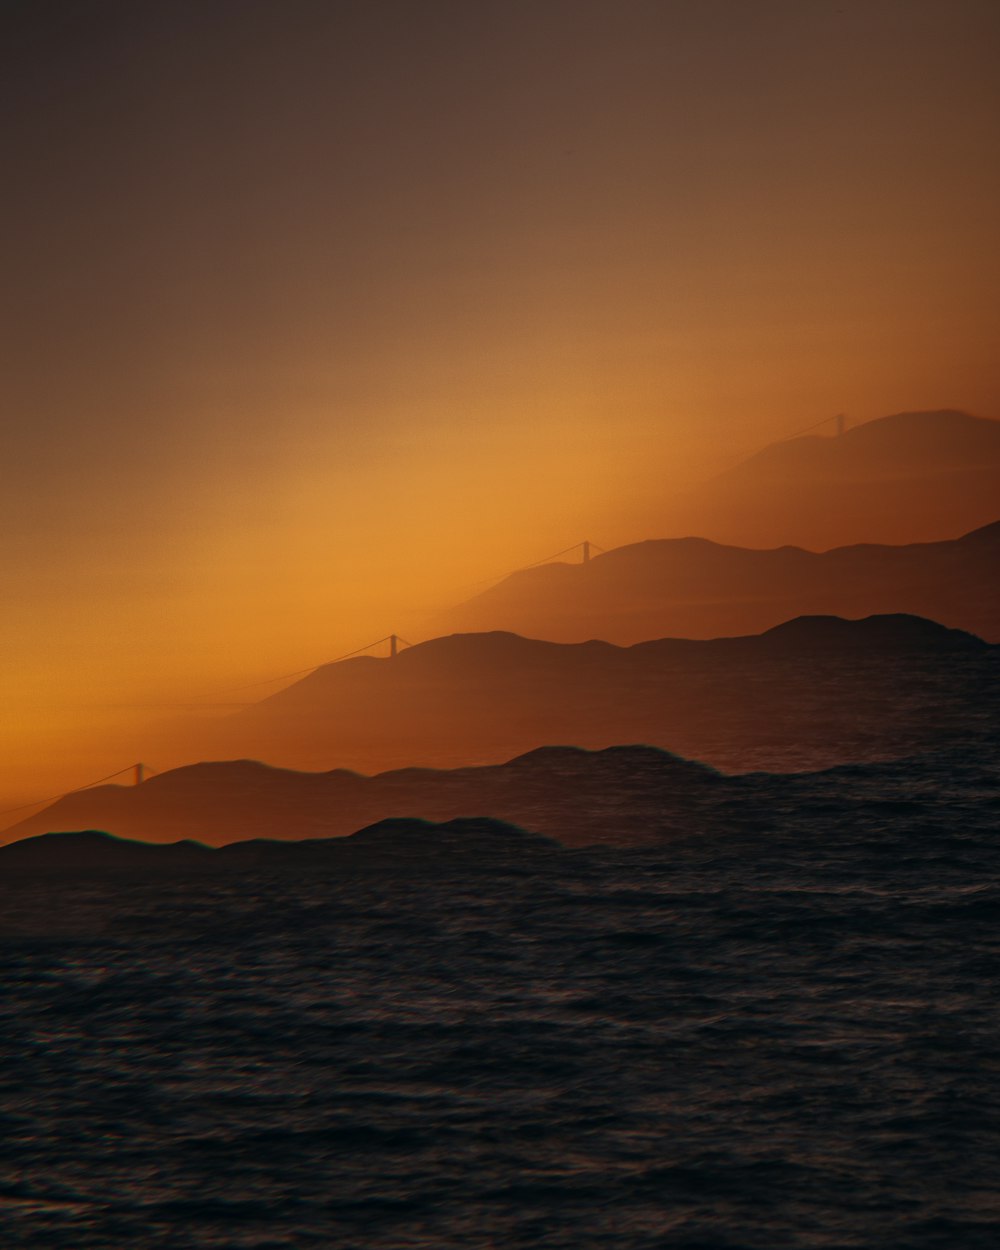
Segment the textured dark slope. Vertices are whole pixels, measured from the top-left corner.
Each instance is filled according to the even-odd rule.
[[[860,545],[815,552],[789,546],[763,550],[725,546],[698,538],[652,540],[611,550],[582,565],[548,565],[514,574],[485,593],[443,615],[440,626],[455,630],[505,629],[531,636],[569,642],[598,637],[625,644],[665,635],[698,638],[758,632],[798,615],[835,615],[850,617],[903,613],[923,616],[1000,642],[1000,521],[953,540],[904,546]]]

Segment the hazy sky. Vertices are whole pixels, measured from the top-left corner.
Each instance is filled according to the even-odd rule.
[[[3,742],[42,740],[70,704],[177,697],[307,664],[393,629],[407,612],[464,597],[468,583],[588,537],[606,546],[657,534],[656,507],[682,479],[718,469],[773,438],[843,409],[856,421],[907,408],[951,406],[999,416],[997,367],[1000,191],[1000,8],[994,0],[590,0],[349,2],[300,0],[2,0],[3,199],[0,550],[6,595],[0,634]]]

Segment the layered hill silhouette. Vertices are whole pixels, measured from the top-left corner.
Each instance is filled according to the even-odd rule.
[[[311,767],[309,759],[340,760],[372,772],[357,757],[380,759],[393,750],[405,763],[446,767],[520,756],[509,763],[442,771],[407,766],[372,777],[350,771],[300,772],[241,759],[179,767],[134,787],[104,786],[72,794],[6,832],[8,840],[58,829],[105,829],[122,836],[167,841],[189,838],[216,843],[251,837],[337,837],[386,817],[418,817],[438,821],[486,815],[570,841],[611,799],[592,800],[588,788],[614,775],[629,794],[631,772],[655,761],[658,775],[669,776],[672,798],[697,791],[699,806],[719,775],[704,763],[689,763],[647,746],[624,758],[610,750],[598,758],[615,763],[610,774],[593,764],[581,775],[579,747],[600,748],[640,740],[731,768],[807,769],[855,760],[897,757],[995,730],[1000,710],[986,692],[996,688],[1000,649],[931,622],[903,617],[850,622],[837,619],[796,620],[760,636],[709,641],[663,640],[623,649],[601,642],[565,646],[496,633],[439,639],[386,659],[360,658],[327,667],[229,722],[228,741],[255,742],[257,757],[303,756],[296,769]],[[550,804],[554,793],[573,826],[538,823],[535,803]],[[575,747],[529,749],[561,740]]]
[[[525,857],[559,850],[558,842],[490,818],[452,820],[438,824],[417,818],[397,818],[384,820],[344,837],[285,841],[261,838],[231,843],[216,848],[188,839],[167,843],[140,841],[95,830],[43,833],[0,847],[0,870],[13,871],[90,873],[112,870],[131,873],[224,871],[287,868],[315,871],[330,867],[342,870],[371,864],[381,871],[394,864],[412,864],[485,858],[492,869],[510,859],[522,864]]]
[[[440,625],[456,632],[500,629],[557,641],[574,642],[599,637],[622,645],[662,636],[709,638],[725,634],[755,633],[800,615],[838,615],[848,617],[901,613],[923,616],[1000,642],[1000,522],[994,522],[957,539],[900,546],[866,544],[816,552],[788,546],[765,550],[725,546],[700,538],[652,540],[617,548],[581,564],[554,563],[515,573],[477,597],[441,616]]]
[[[1000,486],[1000,422],[953,410],[900,413],[848,429],[839,437],[804,436],[777,443],[699,487],[677,502],[674,520],[688,532],[705,535],[722,542],[765,547],[789,542],[819,550],[857,542],[903,543],[934,540],[942,535],[980,528],[996,518]]]
[[[406,769],[369,777],[342,770],[320,773],[293,772],[246,760],[195,765],[167,772],[133,787],[107,785],[68,796],[7,832],[14,845],[0,850],[0,864],[40,866],[70,854],[101,867],[107,854],[139,865],[148,848],[133,843],[123,848],[92,831],[103,830],[122,838],[169,844],[175,862],[191,863],[204,852],[189,841],[214,844],[261,839],[293,840],[342,838],[362,828],[367,843],[389,852],[421,830],[405,822],[414,818],[437,825],[485,817],[573,846],[604,841],[634,845],[690,828],[696,815],[703,825],[717,804],[731,800],[727,779],[710,767],[639,745],[592,753],[574,748],[546,747],[501,765],[445,771]],[[89,831],[86,839],[64,843],[52,839],[26,843],[33,835],[74,829]],[[465,838],[468,828],[451,831]]]
[[[283,691],[205,729],[197,754],[204,759],[258,758],[290,768],[319,770],[339,766],[370,772],[412,765],[442,767],[501,762],[540,746],[563,743],[595,749],[638,740],[732,771],[760,768],[785,771],[902,754],[967,729],[986,714],[982,693],[985,682],[995,681],[999,650],[968,634],[904,615],[849,621],[830,617],[794,619],[760,635],[712,640],[660,639],[625,648],[599,641],[562,645],[500,632],[442,637],[402,651],[394,660],[362,657],[326,666]]]
[[[669,849],[692,845],[698,855],[753,855],[786,838],[798,844],[864,841],[876,846],[888,830],[915,840],[915,853],[928,826],[952,828],[959,842],[973,830],[994,831],[996,808],[982,797],[996,792],[999,737],[994,731],[971,756],[965,747],[900,760],[808,773],[727,775],[654,748],[635,746],[589,752],[573,748],[545,748],[499,766],[443,772],[414,769],[367,778],[344,772],[298,774],[245,761],[184,768],[129,789],[110,787],[58,803],[35,825],[99,815],[113,832],[80,831],[33,834],[24,823],[21,840],[0,848],[0,873],[122,871],[144,875],[224,870],[369,871],[443,871],[452,863],[465,872],[542,870],[560,848]]]

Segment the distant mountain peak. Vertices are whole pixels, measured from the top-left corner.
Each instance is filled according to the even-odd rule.
[[[1000,494],[1000,421],[953,408],[900,411],[848,427],[837,436],[831,428],[775,440],[680,496],[666,509],[674,532],[694,531],[722,541],[769,548],[789,542],[813,551],[863,543],[901,544],[936,541],[970,530],[993,519]]]
[[[977,467],[984,454],[990,463],[1000,462],[1000,421],[978,417],[956,409],[900,412],[849,427],[839,436],[808,434],[775,441],[719,476],[728,481],[763,470],[774,472],[790,466],[797,471],[838,471],[895,467],[900,470],[918,468],[928,472],[951,464]]]

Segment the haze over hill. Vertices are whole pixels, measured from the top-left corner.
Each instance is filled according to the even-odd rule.
[[[408,635],[500,630],[566,642],[597,637],[624,644],[662,636],[706,638],[756,632],[801,614],[915,613],[1000,640],[997,570],[1000,566],[1000,529],[993,522],[959,539],[897,547],[865,545],[816,553],[785,546],[773,550],[727,547],[701,537],[633,543],[598,556],[584,568],[554,564],[518,573],[471,601],[444,614]],[[936,534],[954,527],[952,520],[983,504],[982,482],[992,510],[1000,423],[944,411],[899,414],[848,430],[841,438],[801,438],[774,444],[717,480],[718,502],[742,512],[745,533],[771,513],[782,542],[798,533],[798,518],[814,514],[826,524],[860,524],[875,497],[899,526],[914,513],[892,494],[921,482],[920,523]],[[131,757],[150,757],[162,766],[207,755],[232,754],[224,742],[201,749],[161,751],[144,712],[132,713],[117,680],[117,659],[103,670],[112,684],[105,697],[116,709],[75,707],[76,731],[51,734],[61,712],[37,707],[27,717],[11,697],[4,752],[10,766],[0,794],[0,806],[11,806],[109,772]],[[405,754],[415,735],[380,727],[386,752],[373,757],[363,710],[353,720],[361,742],[345,756],[338,752],[351,735],[347,725],[328,727],[312,739],[336,742],[337,756],[311,754],[292,725],[288,745],[250,737],[246,750],[279,762],[320,768],[345,760],[365,769],[412,762]],[[225,665],[261,624],[245,612],[237,626],[220,631],[212,662],[225,689]],[[276,586],[271,610],[301,623],[300,656],[307,638],[317,636],[317,612],[295,608],[297,589]],[[541,732],[512,734],[501,724],[486,758],[500,759],[547,740]],[[191,640],[178,628],[170,647],[150,658],[149,673],[174,662]],[[702,737],[664,743],[701,751]],[[453,764],[461,758],[428,754],[419,762]],[[535,723],[559,730],[542,708]],[[19,661],[8,668],[14,683],[23,675]],[[301,667],[275,659],[269,671]],[[217,684],[205,675],[191,691]],[[72,645],[86,649],[85,641],[69,630]],[[350,649],[337,643],[313,655]],[[612,739],[594,737],[588,745],[603,745]],[[472,735],[478,750],[484,736]]]
[[[402,651],[395,659],[359,657],[323,667],[276,695],[214,722],[187,722],[183,734],[153,757],[161,763],[249,757],[290,768],[317,770],[344,767],[370,772],[410,766],[445,767],[501,762],[540,746],[565,743],[595,749],[640,740],[730,770],[764,768],[781,771],[899,755],[969,732],[990,719],[994,705],[981,692],[997,679],[1000,649],[920,618],[893,616],[850,621],[834,618],[800,618],[758,636],[710,640],[661,639],[624,648],[600,641],[565,645],[499,632],[438,638]]]
[[[859,543],[901,544],[932,541],[983,526],[996,519],[1000,487],[1000,422],[953,410],[899,413],[847,429],[840,437],[809,435],[771,444],[750,458],[682,495],[668,507],[667,521],[676,531],[697,534],[720,542],[757,547],[791,544],[817,550]]]
[[[851,617],[890,613],[916,614],[1000,642],[1000,521],[955,539],[907,546],[857,545],[817,553],[790,546],[764,550],[725,546],[698,538],[652,540],[621,547],[596,556],[585,564],[554,563],[518,572],[439,618],[442,632],[505,629],[535,637],[571,642],[597,637],[624,644],[664,635],[703,638],[761,631],[798,615],[829,614]]]
[[[245,760],[200,764],[162,774],[134,787],[104,786],[67,797],[4,834],[10,842],[54,830],[102,829],[121,837],[166,843],[191,838],[213,845],[254,838],[295,839],[341,837],[384,819],[417,817],[434,822],[485,815],[573,844],[599,840],[638,842],[672,829],[696,808],[705,816],[705,804],[714,795],[728,795],[723,778],[709,767],[648,747],[620,747],[593,754],[576,748],[547,747],[500,765],[444,771],[409,768],[368,777],[343,770],[306,774]]]

